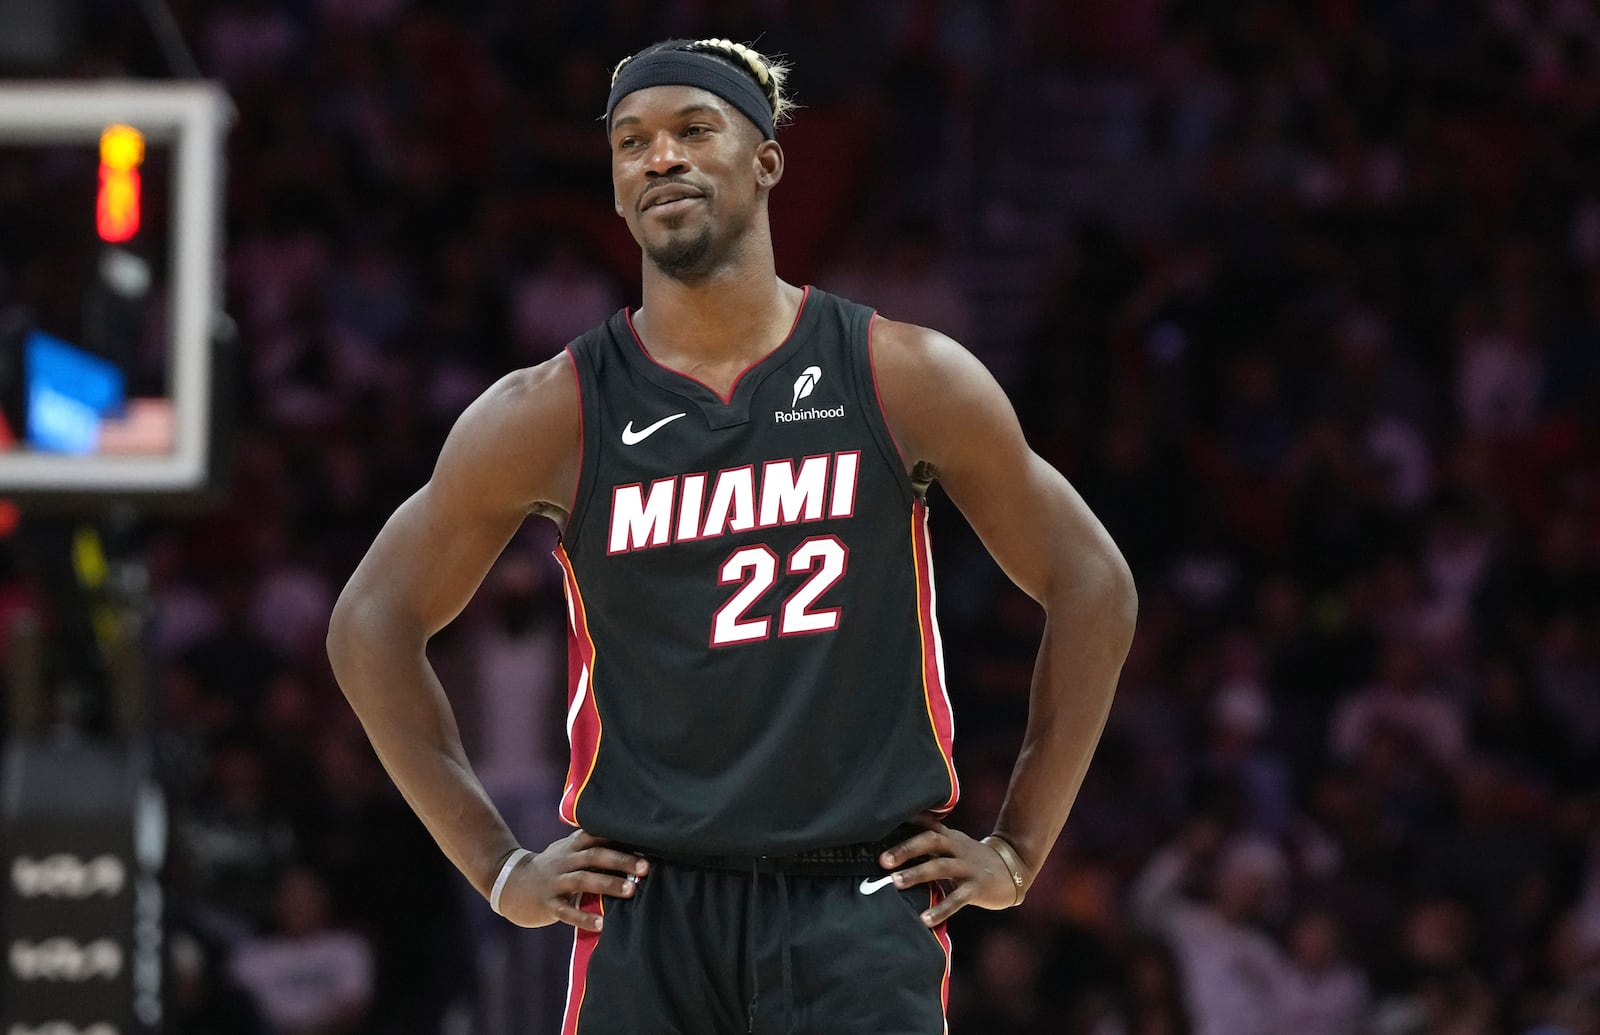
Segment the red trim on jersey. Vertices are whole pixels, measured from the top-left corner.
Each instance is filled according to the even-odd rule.
[[[644,345],[633,324],[631,307],[624,309],[624,315],[633,339],[646,359],[662,369],[696,383],[710,391],[725,405],[730,403],[739,383],[747,373],[788,343],[799,323],[809,298],[810,284],[803,287],[802,299],[791,327],[781,342],[766,354],[756,360],[739,372],[730,387],[728,394],[724,396],[709,385],[694,376],[679,371],[656,360]]]
[[[576,927],[569,969],[569,983],[561,1035],[577,1035],[578,1022],[586,990],[588,966],[601,934],[596,932]],[[586,913],[604,915],[603,896],[587,893],[582,895],[579,908]]]
[[[928,506],[918,499],[913,505],[911,523],[917,588],[919,632],[921,636],[924,698],[931,729],[949,775],[950,793],[946,801],[933,810],[942,814],[953,808],[959,797],[959,784],[953,763],[953,715],[943,678],[942,644],[936,619],[936,597],[931,566],[931,551],[927,529]]]
[[[576,813],[577,804],[594,771],[603,730],[594,697],[595,645],[588,629],[586,610],[573,568],[563,546],[558,544],[553,554],[563,568],[569,619],[569,648],[568,735],[570,747],[570,765],[559,808],[560,819],[573,826],[579,825]]]
[[[948,1035],[948,1004],[952,957],[952,945],[948,929],[948,921],[930,929],[930,933],[940,946],[945,958],[945,966],[941,986],[941,1010],[944,1017],[944,1032]],[[930,893],[929,910],[933,909],[946,897],[940,884],[931,882],[928,886]]]
[[[567,513],[568,519],[574,514],[582,484],[584,465],[584,438],[583,403],[581,383],[581,377],[576,359],[570,347],[564,350],[572,366],[577,390],[579,414],[579,433],[578,474],[574,484],[572,504]]]
[[[880,317],[876,310],[869,318],[867,333],[867,346],[869,365],[873,381],[874,392],[884,425],[888,430],[891,442],[904,468],[906,457],[899,443],[884,407],[875,363],[872,355],[875,326]]]

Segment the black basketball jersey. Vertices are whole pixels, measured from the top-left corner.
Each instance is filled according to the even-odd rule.
[[[582,464],[577,493],[557,557],[564,568],[570,624],[569,771],[559,811],[564,820],[601,836],[669,851],[774,854],[876,839],[923,809],[949,810],[959,794],[951,757],[952,723],[943,680],[924,504],[913,489],[879,404],[868,351],[873,311],[808,287],[789,337],[738,377],[729,397],[653,361],[638,340],[626,309],[568,346],[582,394]]]

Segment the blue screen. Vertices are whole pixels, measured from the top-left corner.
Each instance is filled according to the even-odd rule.
[[[120,411],[124,398],[123,374],[115,365],[36,329],[25,340],[27,380],[27,439],[35,448],[67,454],[88,454],[97,450],[100,418]]]

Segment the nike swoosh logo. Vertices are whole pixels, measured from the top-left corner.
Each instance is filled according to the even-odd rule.
[[[624,445],[630,446],[643,441],[665,425],[679,418],[686,416],[686,412],[681,412],[661,419],[652,424],[637,431],[633,430],[631,419],[621,432],[621,438]]]
[[[864,895],[870,895],[893,883],[893,875],[875,879],[863,879],[859,886],[860,893]]]

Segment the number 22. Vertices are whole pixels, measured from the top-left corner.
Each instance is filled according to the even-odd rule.
[[[768,639],[771,634],[771,616],[746,618],[744,613],[777,582],[779,559],[765,544],[755,544],[735,550],[719,568],[719,585],[742,584],[713,615],[710,646],[726,646]],[[812,573],[783,603],[779,615],[779,636],[786,636],[831,631],[839,627],[840,608],[811,610],[812,605],[842,577],[847,567],[848,549],[835,535],[807,538],[787,558],[786,570],[788,574]]]

